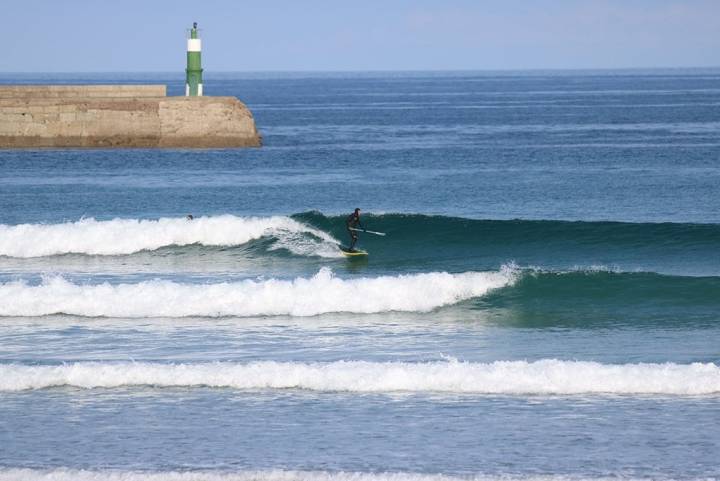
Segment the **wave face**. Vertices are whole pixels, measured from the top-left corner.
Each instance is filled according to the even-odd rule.
[[[634,306],[641,304],[665,308],[699,309],[704,308],[720,308],[720,277],[692,277],[663,275],[652,273],[639,273],[617,272],[602,270],[586,270],[563,272],[524,270],[522,275],[518,275],[518,280],[506,289],[495,291],[483,299],[483,304],[487,306],[503,307],[513,305],[543,305],[548,306],[572,302],[578,310],[588,304],[606,306]]]
[[[380,238],[370,235],[361,235],[361,244],[372,251],[373,258],[403,266],[436,262],[448,267],[461,263],[478,265],[499,264],[512,260],[522,265],[533,265],[556,269],[568,269],[576,266],[589,267],[598,265],[619,266],[624,270],[638,270],[664,273],[700,275],[720,275],[720,258],[717,254],[717,248],[720,243],[720,225],[712,224],[589,222],[534,220],[478,220],[452,217],[411,214],[369,214],[362,218],[369,229],[387,232],[387,237]],[[294,215],[293,218],[327,232],[340,239],[348,237],[343,229],[344,216],[325,216],[317,211]]]
[[[183,246],[195,244],[206,246],[238,246],[267,236],[275,240],[270,249],[285,248],[298,255],[314,255],[328,257],[340,257],[337,247],[338,241],[326,233],[291,218],[282,216],[264,217],[238,217],[229,215],[196,218],[191,221],[179,218],[163,218],[156,220],[118,219],[106,221],[98,221],[92,218],[60,224],[25,224],[12,226],[0,225],[0,256],[24,258],[69,254],[106,255],[124,255],[171,246]]]
[[[0,316],[41,316],[53,314],[66,314],[90,317],[176,317],[199,316],[215,317],[226,316],[272,316],[277,315],[308,316],[336,312],[362,313],[366,314],[391,311],[424,312],[443,306],[484,295],[492,289],[502,287],[514,282],[517,273],[510,267],[497,272],[473,272],[454,274],[441,272],[344,280],[334,276],[330,269],[324,268],[310,278],[255,280],[213,284],[185,284],[159,280],[128,284],[113,285],[106,283],[98,285],[73,284],[60,277],[47,278],[39,285],[33,286],[22,280],[0,284]]]
[[[253,390],[268,389],[300,389],[324,392],[382,393],[387,392],[429,392],[522,395],[575,395],[579,394],[660,395],[715,395],[720,393],[720,367],[712,363],[674,364],[633,364],[611,365],[591,362],[544,360],[534,362],[516,361],[498,361],[490,363],[474,363],[451,361],[423,363],[345,361],[325,363],[305,363],[264,361],[244,364],[224,362],[187,364],[79,362],[52,366],[35,366],[11,364],[0,365],[0,391],[34,390],[63,386],[83,388],[115,388],[124,386],[195,387],[199,386]]]
[[[436,239],[446,243],[475,243],[479,241],[488,245],[501,245],[507,242],[523,244],[562,242],[588,246],[622,245],[627,247],[650,246],[669,248],[699,246],[717,246],[720,241],[720,224],[648,223],[635,223],[600,221],[514,220],[485,220],[417,214],[365,214],[362,219],[367,219],[368,228],[392,233],[392,239]],[[339,235],[343,234],[344,216],[326,216],[318,212],[308,212],[291,216],[299,221],[314,225],[322,229]]]

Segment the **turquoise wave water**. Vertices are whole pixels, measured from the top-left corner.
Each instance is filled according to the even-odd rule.
[[[720,225],[714,224],[591,222],[516,220],[483,220],[416,214],[363,215],[364,224],[368,229],[387,232],[386,238],[362,233],[361,246],[371,252],[373,261],[401,269],[445,268],[455,270],[469,270],[480,268],[491,268],[512,261],[524,266],[559,269],[596,267],[601,266],[607,269],[689,275],[720,275],[720,257],[716,254],[720,241]],[[344,216],[326,216],[318,212],[306,212],[292,217],[324,230],[341,239],[345,239]]]
[[[639,273],[595,271],[557,272],[525,271],[514,284],[492,291],[486,295],[473,301],[470,305],[489,320],[504,326],[540,328],[545,327],[599,327],[619,326],[635,327],[650,326],[668,328],[708,327],[717,326],[720,321],[720,277],[692,277],[661,275],[653,273]]]
[[[611,302],[632,304],[639,302],[647,302],[657,306],[697,306],[720,307],[720,277],[689,277],[661,275],[653,273],[634,273],[601,271],[553,272],[541,272],[527,271],[513,285],[494,291],[485,298],[487,303],[498,305],[520,299],[553,303],[573,297],[575,302]]]

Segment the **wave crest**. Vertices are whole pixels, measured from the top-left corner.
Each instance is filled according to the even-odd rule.
[[[115,219],[107,221],[98,221],[92,218],[58,224],[42,224],[0,225],[0,256],[27,258],[67,254],[106,255],[124,255],[171,246],[183,246],[197,244],[208,246],[238,246],[263,237],[272,237],[276,240],[271,248],[285,248],[296,254],[335,257],[341,256],[337,248],[338,241],[325,232],[285,216],[259,217],[238,217],[231,215],[194,218],[191,222],[181,218],[163,218],[155,220],[127,219]]]

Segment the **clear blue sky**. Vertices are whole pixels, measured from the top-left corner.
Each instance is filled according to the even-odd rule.
[[[209,71],[322,70],[404,70],[689,67],[720,66],[720,0],[487,0],[357,0],[193,0],[3,0],[0,10],[5,43],[0,68],[2,72],[182,71],[185,61],[185,29],[197,20],[202,29],[204,68]]]

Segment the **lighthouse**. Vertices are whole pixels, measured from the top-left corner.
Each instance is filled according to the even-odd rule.
[[[197,22],[194,22],[187,41],[187,57],[186,80],[186,96],[203,96],[203,90],[201,60],[201,39],[198,37]]]

